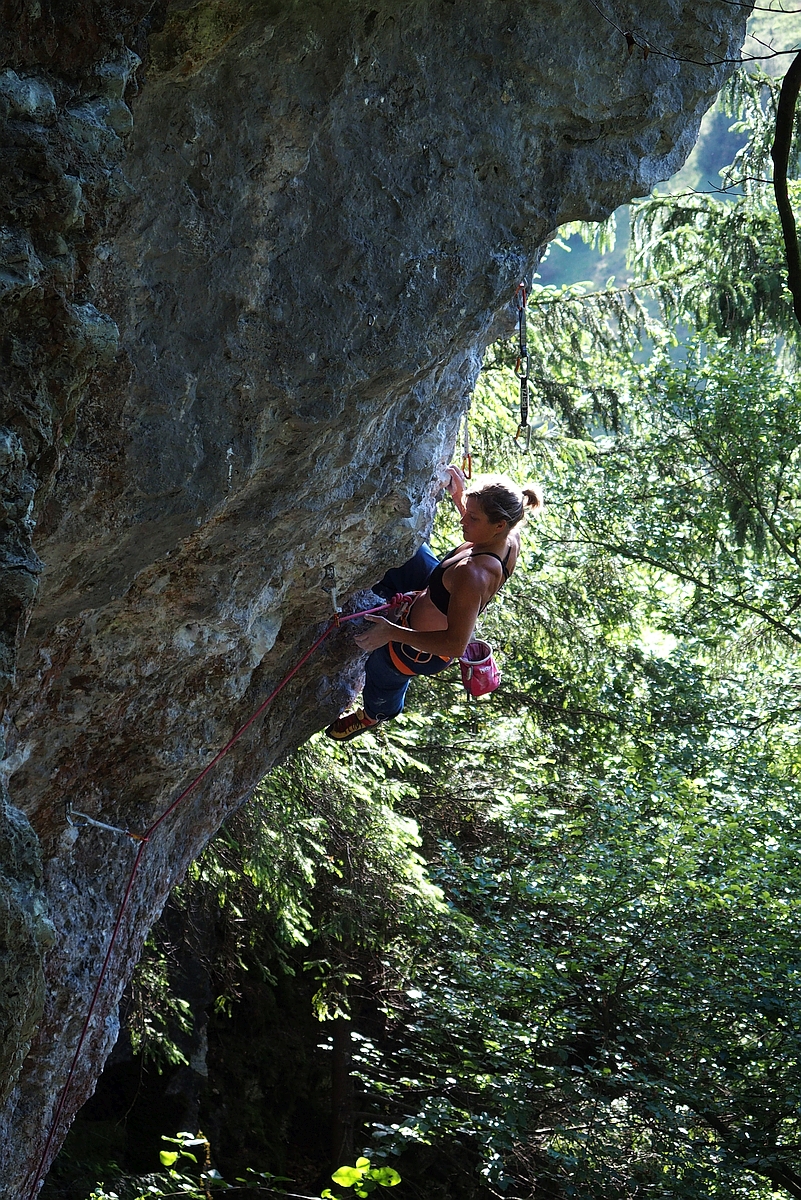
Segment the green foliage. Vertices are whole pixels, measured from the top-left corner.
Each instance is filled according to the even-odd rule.
[[[224,1188],[228,1186],[210,1165],[199,1172],[199,1178],[184,1173],[190,1163],[198,1166],[198,1153],[202,1150],[205,1165],[210,1147],[208,1142],[202,1134],[196,1135],[186,1131],[178,1133],[175,1138],[163,1136],[161,1140],[178,1149],[159,1151],[160,1164],[166,1169],[164,1176],[150,1176],[146,1186],[136,1200],[147,1200],[151,1196],[185,1195],[192,1200],[206,1200],[210,1187],[217,1185]],[[183,1170],[176,1169],[177,1163]]]
[[[402,1181],[398,1172],[388,1166],[373,1167],[369,1158],[362,1156],[357,1159],[354,1166],[342,1166],[333,1173],[331,1178],[340,1188],[353,1189],[354,1194],[364,1200],[378,1187],[394,1187]],[[341,1200],[330,1188],[325,1188],[321,1193],[322,1200]]]
[[[760,339],[786,338],[794,362],[798,339],[798,328],[787,287],[785,254],[772,190],[770,155],[780,82],[758,70],[736,72],[722,94],[728,114],[735,119],[732,130],[748,137],[724,175],[723,192],[719,195],[695,193],[678,196],[656,195],[633,204],[629,261],[638,285],[650,289],[668,326],[675,329],[685,323],[699,332],[708,331],[747,346]],[[788,171],[791,200],[799,200],[799,140],[796,135]],[[801,116],[796,115],[796,134],[801,124]]]
[[[657,352],[632,389],[628,431],[617,439],[598,439],[594,453],[572,474],[581,500],[567,498],[558,540],[571,547],[631,561],[672,581],[670,601],[660,603],[672,632],[692,632],[713,644],[731,633],[732,621],[739,620],[739,637],[780,639],[789,645],[799,642],[795,613],[798,599],[799,493],[798,457],[801,444],[801,397],[793,380],[778,369],[770,352],[760,343],[744,357],[727,339],[688,342],[682,362]]]
[[[552,240],[569,250],[564,241],[574,235],[578,235],[584,243],[603,254],[614,250],[616,242],[617,226],[616,214],[612,213],[606,221],[600,222],[587,222],[577,221],[568,223],[560,228],[558,237]]]
[[[398,1013],[398,1048],[381,1062],[379,1095],[402,1107],[403,1118],[379,1123],[375,1130],[397,1151],[410,1139],[476,1139],[489,1183],[510,1186],[509,1163],[515,1162],[516,1187],[550,1178],[553,1187],[584,1185],[592,1196],[636,1194],[634,1182],[693,1197],[700,1180],[724,1194],[750,1194],[753,1180],[737,1143],[768,1159],[786,1152],[793,1160],[798,1092],[796,1030],[801,1007],[796,966],[800,950],[796,914],[799,807],[797,795],[764,758],[715,755],[702,729],[692,733],[673,714],[693,708],[705,716],[704,689],[694,675],[671,679],[664,667],[652,672],[650,704],[639,688],[640,717],[670,715],[674,729],[611,747],[599,779],[547,762],[529,776],[530,794],[503,801],[491,815],[479,848],[443,842],[436,877],[461,916],[420,964]],[[670,1147],[672,1167],[666,1172],[658,1147]],[[722,1146],[731,1160],[721,1169]]]
[[[115,1185],[121,1189],[122,1197],[115,1192],[105,1192],[103,1184],[97,1184],[87,1200],[149,1200],[160,1197],[165,1198],[182,1197],[186,1200],[207,1200],[212,1191],[227,1190],[230,1186],[210,1163],[210,1145],[204,1135],[184,1131],[178,1133],[176,1137],[163,1136],[161,1140],[177,1149],[160,1151],[159,1158],[164,1171],[137,1178],[123,1176]],[[191,1167],[187,1164],[193,1164],[196,1169],[190,1175]],[[202,1160],[198,1163],[198,1154]]]
[[[192,1022],[190,1004],[175,994],[171,986],[167,948],[151,933],[146,941],[142,956],[136,968],[125,1011],[126,1021],[133,1051],[142,1056],[143,1062],[152,1062],[159,1072],[169,1067],[188,1063],[175,1038],[191,1032]]]
[[[213,970],[221,987],[214,1010],[231,1015],[246,961],[269,980],[275,958],[288,973],[295,970],[293,952],[298,947],[312,947],[303,966],[318,982],[313,1006],[320,1021],[348,1015],[352,991],[358,995],[377,949],[402,940],[408,930],[423,927],[442,906],[441,894],[430,882],[420,850],[421,840],[416,822],[391,807],[402,800],[408,787],[392,770],[409,757],[400,746],[392,756],[370,762],[367,786],[354,775],[350,763],[359,760],[359,749],[345,756],[325,743],[313,751],[302,750],[263,781],[250,805],[232,818],[189,872],[188,881],[174,892],[174,903],[191,911],[195,905],[217,908],[221,937]],[[188,1061],[180,1047],[181,1036],[192,1031],[189,1004],[177,995],[170,960],[174,950],[163,928],[148,940],[136,971],[125,1014],[133,1048],[160,1069]]]

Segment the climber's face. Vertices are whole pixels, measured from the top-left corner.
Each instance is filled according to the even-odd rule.
[[[468,495],[465,501],[465,512],[461,521],[462,528],[465,540],[477,544],[481,544],[494,541],[506,528],[506,522],[491,522],[484,511],[476,497]]]

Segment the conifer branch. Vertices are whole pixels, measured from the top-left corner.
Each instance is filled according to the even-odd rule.
[[[801,633],[789,626],[766,608],[748,599],[742,589],[739,595],[726,594],[720,591],[715,584],[704,579],[697,573],[675,562],[661,559],[643,550],[616,542],[586,535],[572,540],[576,545],[594,546],[627,560],[650,566],[698,589],[717,597],[722,606],[729,606],[739,611],[748,613],[760,619],[793,642],[801,644]],[[569,545],[572,539],[565,539],[564,544]]]

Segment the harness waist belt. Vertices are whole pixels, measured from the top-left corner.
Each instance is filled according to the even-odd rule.
[[[397,670],[407,676],[434,674],[444,666],[453,661],[452,657],[437,655],[420,651],[409,645],[398,642],[388,642],[388,650],[391,661]],[[402,624],[408,627],[408,614],[404,614]]]

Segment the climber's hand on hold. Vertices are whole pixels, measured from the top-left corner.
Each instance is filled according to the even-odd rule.
[[[445,486],[461,515],[464,515],[464,506],[465,476],[459,467],[452,464],[447,468],[448,480]]]
[[[404,631],[382,617],[374,615],[364,617],[365,621],[370,623],[370,627],[355,635],[355,642],[363,651],[371,652],[390,642],[396,636]]]

